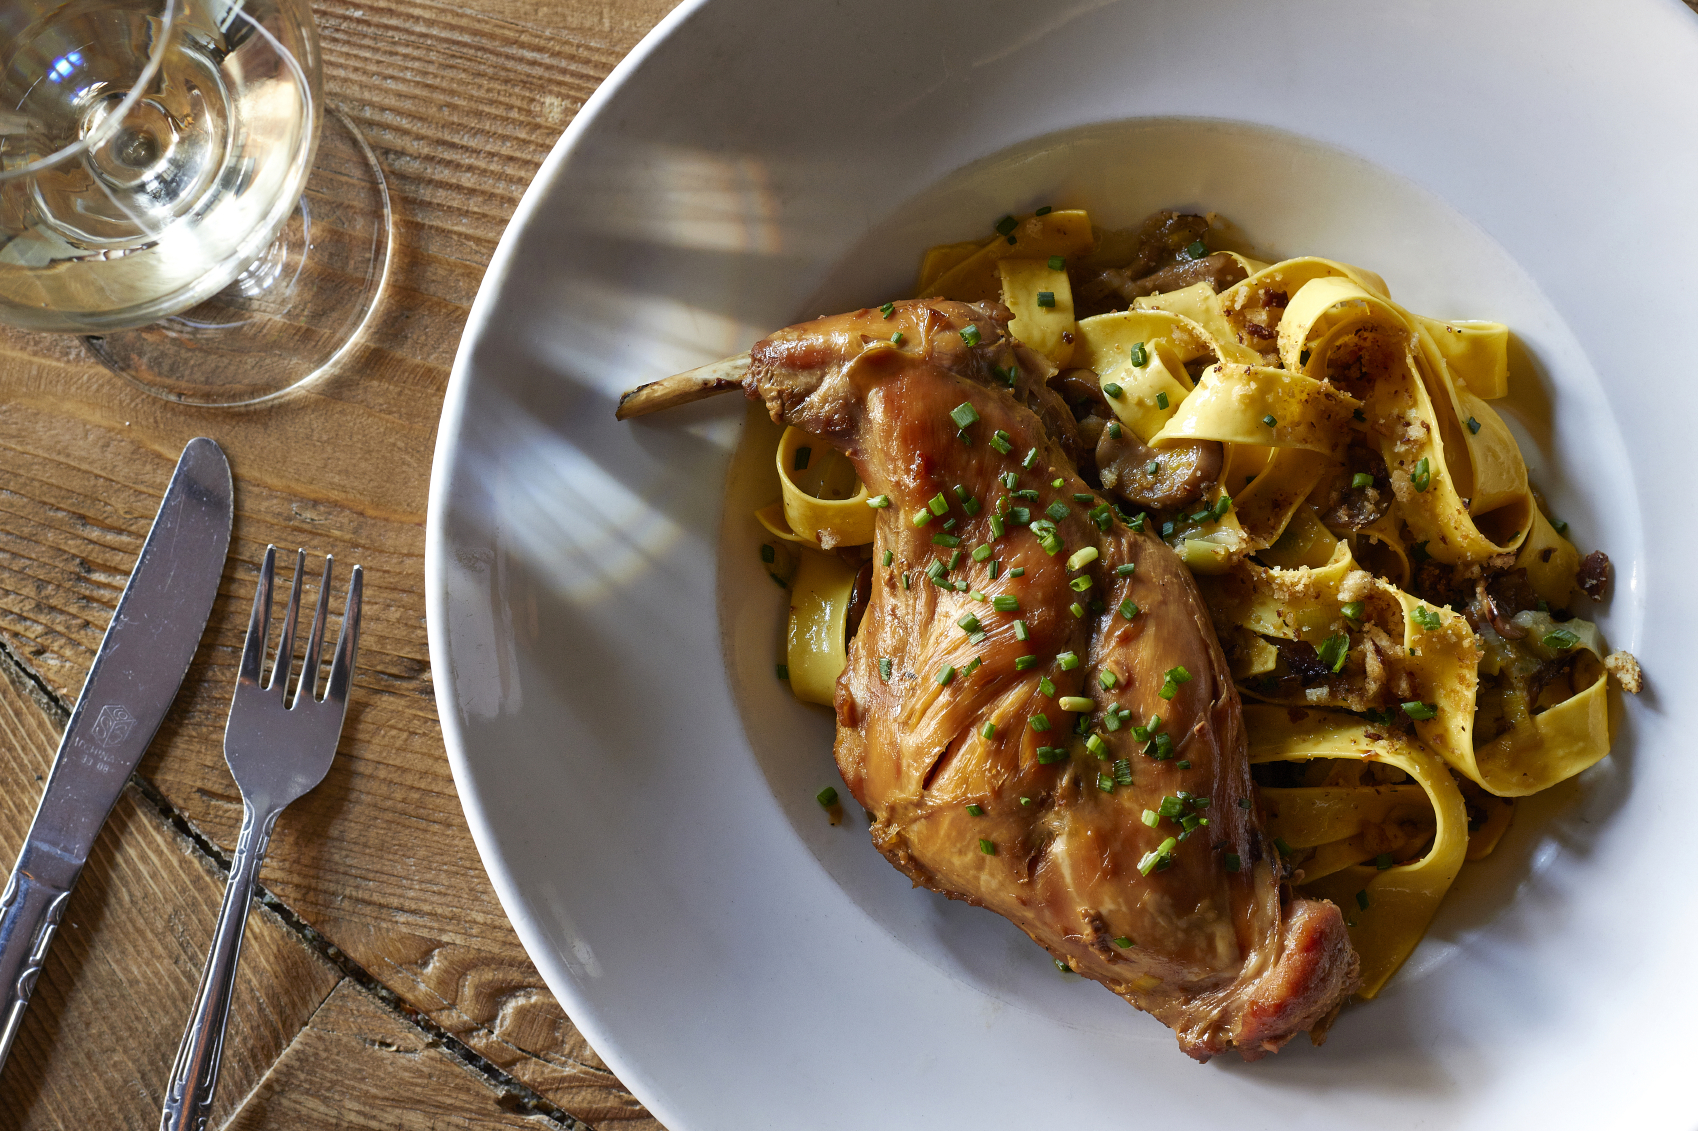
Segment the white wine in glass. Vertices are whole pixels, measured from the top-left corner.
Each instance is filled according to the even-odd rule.
[[[318,41],[307,0],[0,0],[0,284],[0,321],[31,329],[82,333],[105,363],[163,396],[200,403],[236,404],[268,399],[321,371],[344,350],[370,312],[387,263],[389,219],[380,171],[350,122],[333,114],[340,146],[369,164],[376,188],[363,238],[314,239],[309,202],[298,206],[312,170],[324,121]],[[333,302],[313,302],[313,285],[327,274],[340,280]],[[320,245],[358,262],[314,266],[311,253]]]

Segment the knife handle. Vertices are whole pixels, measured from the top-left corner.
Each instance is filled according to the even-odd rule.
[[[26,868],[27,861],[20,861],[18,868],[12,872],[0,901],[0,1067],[5,1062],[38,978],[51,940],[62,917],[70,894],[69,885],[61,887],[39,878]]]

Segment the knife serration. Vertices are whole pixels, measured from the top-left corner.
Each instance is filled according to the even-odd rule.
[[[99,831],[156,732],[188,669],[209,616],[225,561],[231,529],[233,485],[224,452],[204,436],[187,444],[72,712],[26,841],[0,900],[0,1066],[5,1060],[71,889]]]

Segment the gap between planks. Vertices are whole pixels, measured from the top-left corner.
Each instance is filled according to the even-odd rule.
[[[513,1115],[541,1117],[568,1131],[594,1131],[588,1125],[496,1066],[427,1016],[412,1008],[261,884],[256,884],[254,900],[273,912],[303,945],[403,1024],[414,1029],[496,1093],[498,1105]],[[175,832],[216,865],[220,875],[229,875],[230,859],[215,843],[198,831],[149,779],[133,773],[129,782]],[[0,663],[12,668],[27,684],[38,705],[62,731],[72,709],[0,638]],[[312,1021],[336,993],[338,984],[330,989],[302,1027],[281,1050],[273,1066],[312,1030]],[[255,1084],[249,1095],[256,1094],[269,1076],[269,1070]]]

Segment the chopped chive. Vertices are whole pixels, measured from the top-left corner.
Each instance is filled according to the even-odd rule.
[[[1146,474],[1153,476],[1159,473],[1160,469],[1160,463],[1156,460],[1151,460],[1145,465],[1145,469]]]
[[[1092,734],[1086,740],[1085,745],[1088,751],[1100,759],[1106,759],[1108,752],[1108,747],[1100,735]],[[1080,710],[1089,710],[1088,706]],[[1084,701],[1089,704],[1089,700]]]
[[[1067,561],[1067,569],[1071,571],[1078,570],[1098,559],[1099,551],[1094,547],[1087,546],[1073,553]]]
[[[1059,706],[1064,710],[1074,713],[1089,712],[1094,708],[1094,701],[1089,698],[1080,696],[1063,696],[1058,701]]]
[[[989,575],[991,580],[995,580],[999,578],[1002,564],[1000,559],[994,559],[990,562]]]
[[[1177,694],[1178,685],[1170,679],[1163,683],[1158,693],[1161,698],[1165,700],[1172,700]]]
[[[1269,427],[1275,427],[1277,424],[1277,420],[1271,413],[1262,417],[1262,423]]]
[[[1048,260],[1048,268],[1051,270],[1062,270],[1065,266],[1065,259],[1061,256],[1051,256]]]
[[[889,682],[893,669],[893,661],[889,658],[879,658],[878,663],[878,668],[882,682]]]
[[[967,804],[966,811],[969,815],[977,817],[983,815],[984,811],[982,807],[976,804]]]
[[[1413,543],[1410,547],[1410,555],[1413,561],[1418,562],[1423,562],[1429,560],[1431,556],[1427,551],[1428,541],[1422,541]]]
[[[1140,873],[1147,876],[1153,870],[1164,867],[1171,863],[1171,854],[1177,846],[1177,839],[1173,837],[1168,837],[1158,847],[1145,855],[1140,861],[1138,867]]]
[[[1115,787],[1116,783],[1112,775],[1108,773],[1099,773],[1096,782],[1098,788],[1103,792],[1108,793],[1112,793]]]
[[[881,494],[867,499],[867,505],[872,508],[877,509],[889,508],[892,504],[892,500],[888,494]]]
[[[964,580],[959,580],[954,582],[952,587],[955,591],[965,593],[970,590],[970,586],[968,582]]]
[[[1029,722],[1031,729],[1042,732],[1050,730],[1050,722],[1046,715],[1040,713],[1030,717]]]
[[[834,787],[828,785],[821,790],[816,796],[816,801],[823,807],[828,808],[838,802],[838,794]]]
[[[912,520],[912,525],[916,527],[922,527],[926,525],[935,517],[929,509],[922,508],[913,515]]]
[[[908,572],[904,572],[901,576],[901,582],[904,590],[910,590],[910,575]]]
[[[935,560],[927,566],[925,572],[926,576],[936,584],[942,582],[947,569],[946,565],[941,560]]]
[[[776,675],[778,679],[787,681],[789,678],[788,668],[786,664],[776,664],[775,669]]]
[[[993,514],[989,518],[989,524],[993,537],[1002,537],[1005,533],[1006,527],[1002,516]]]
[[[983,603],[989,600],[983,593],[973,589],[969,594],[970,599]]]
[[[1127,949],[1136,946],[1135,942],[1128,936],[1120,936],[1113,940],[1114,944],[1121,949]]]
[[[1055,297],[1054,292],[1046,291],[1038,291],[1036,297],[1036,303],[1041,308],[1053,308],[1055,305]]]
[[[1115,571],[1118,576],[1123,577],[1129,577],[1134,574],[1136,567],[1136,563],[1124,563],[1116,567]]]
[[[994,723],[987,722],[981,730],[981,737],[987,740],[995,738],[996,734],[996,729]]]
[[[1014,634],[1017,641],[1025,641],[1029,639],[1030,633],[1029,627],[1023,619],[1016,619],[1014,622]]]
[[[760,556],[763,563],[770,564],[774,563],[776,556],[775,548],[770,544],[762,544],[760,548]]]
[[[1130,520],[1127,525],[1136,533],[1144,533],[1147,524],[1148,518],[1147,512],[1141,512]]]
[[[1110,422],[1107,426],[1107,431],[1110,437],[1116,439],[1121,438],[1122,434],[1121,425],[1117,422]]]
[[[963,676],[971,673],[981,666],[983,661],[981,657],[974,657],[962,671]],[[974,642],[976,643],[983,638],[985,634],[979,633],[974,636]]]
[[[1103,393],[1108,397],[1112,399],[1117,399],[1121,398],[1123,391],[1121,386],[1114,382],[1104,382],[1101,387]]]
[[[1015,669],[1018,671],[1024,671],[1035,667],[1038,661],[1038,656],[1029,654],[1017,657],[1015,661]]]
[[[1088,575],[1081,575],[1070,580],[1069,585],[1075,592],[1084,592],[1090,589],[1093,584],[1093,579]]]
[[[1341,614],[1347,619],[1354,622],[1360,622],[1363,618],[1365,607],[1363,601],[1352,601],[1341,606]]]
[[[1100,686],[1106,691],[1112,691],[1118,685],[1119,680],[1116,674],[1111,670],[1105,668],[1099,673],[1098,680]]]
[[[1225,516],[1231,508],[1232,500],[1230,496],[1222,494],[1216,501],[1211,510],[1212,517],[1217,520]]]
[[[881,314],[885,319],[889,319],[893,315],[895,307],[893,302],[887,302],[878,308]]]
[[[964,343],[970,347],[978,345],[981,339],[980,332],[976,325],[969,324],[968,326],[960,330],[959,334]]]
[[[1145,808],[1141,814],[1141,818],[1142,823],[1149,827],[1153,828],[1158,826],[1160,819],[1160,814],[1153,810]]]
[[[1187,760],[1181,760],[1175,763],[1177,767],[1182,770],[1187,770],[1191,768],[1191,763]],[[1199,822],[1204,825],[1207,825],[1207,820],[1206,819]]]
[[[988,855],[996,855],[997,849],[994,843],[988,839],[980,838],[978,842],[982,853]]]
[[[1047,508],[1045,512],[1052,520],[1058,522],[1064,519],[1071,513],[1069,508],[1063,502],[1055,501]]]
[[[1040,546],[1051,556],[1058,554],[1063,547],[1063,544],[1059,538],[1054,535],[1048,535],[1040,539]]]
[[[1424,606],[1418,606],[1411,612],[1411,617],[1424,629],[1429,631],[1438,629],[1442,622],[1438,613]]]
[[[1056,689],[1052,681],[1046,676],[1040,677],[1039,692],[1047,697],[1054,697]]]
[[[947,686],[954,678],[956,674],[956,667],[946,664],[939,670],[934,678],[937,683],[941,686]]]
[[[1241,860],[1238,854],[1232,853],[1226,853],[1223,858],[1225,870],[1230,873],[1238,873],[1241,869]]]
[[[1175,528],[1174,522],[1170,520],[1163,523],[1161,527],[1161,534],[1163,538],[1171,536]]]
[[[1031,470],[1036,464],[1038,460],[1038,454],[1035,447],[1030,449],[1021,462],[1022,469]]]
[[[1111,769],[1117,783],[1124,785],[1133,785],[1133,774],[1131,764],[1128,759],[1118,759],[1113,762]]]
[[[961,538],[954,535],[942,532],[933,533],[931,540],[933,544],[952,548],[961,545]]]
[[[1130,346],[1130,360],[1133,365],[1141,368],[1147,365],[1149,360],[1149,354],[1144,342],[1140,341]]]
[[[1044,216],[1050,214],[1052,210],[1052,206],[1046,205],[1036,209],[1035,214],[1037,216]]]
[[[1291,856],[1294,851],[1288,843],[1281,837],[1274,837],[1274,844],[1281,856]]]
[[[1164,410],[1169,407],[1169,398],[1165,391],[1157,392],[1156,403],[1158,409]]]
[[[1372,485],[1374,481],[1373,475],[1365,472],[1359,472],[1352,475],[1351,487],[1354,489],[1360,489],[1368,487]]]
[[[1436,717],[1436,707],[1420,701],[1411,701],[1400,704],[1403,712],[1412,719],[1423,721],[1431,720]]]
[[[1051,487],[1059,490],[1064,486],[1065,480],[1059,477],[1051,481]]]
[[[964,555],[962,551],[958,550],[954,550],[947,565],[947,569],[952,570],[958,568]]]
[[[1010,215],[1006,215],[995,224],[995,230],[998,235],[1007,236],[1013,233],[1017,225],[1016,219]]]
[[[1128,598],[1120,603],[1118,610],[1119,614],[1124,618],[1130,620],[1135,618],[1138,614],[1140,610],[1139,606]]]
[[[1067,671],[1076,669],[1080,663],[1079,659],[1074,652],[1068,651],[1057,654],[1056,658],[1058,665],[1062,670]]]
[[[927,502],[928,509],[933,515],[941,516],[947,513],[949,505],[947,497],[944,493],[940,492]]]
[[[975,408],[971,402],[964,402],[950,411],[949,416],[958,428],[964,429],[974,423],[978,422],[980,418]]]
[[[1236,804],[1242,809],[1248,810],[1252,808],[1252,801],[1247,797],[1239,797]]]
[[[1559,534],[1565,534],[1569,524],[1565,521],[1556,519],[1551,519],[1551,524],[1554,530]]]
[[[1375,857],[1374,863],[1377,870],[1383,871],[1390,869],[1393,865],[1393,861],[1392,856],[1388,853],[1381,853]]]
[[[1040,745],[1037,749],[1037,759],[1040,764],[1047,765],[1063,760],[1066,756],[1065,748],[1059,748]]]
[[[1355,896],[1355,900],[1359,908],[1364,911],[1368,909],[1369,905],[1369,900],[1368,893],[1364,890],[1359,890]]]
[[[882,563],[883,567],[888,567],[892,565],[894,557],[893,551],[887,549],[883,552]]]
[[[1028,796],[1023,796],[1019,798],[1021,806],[1030,806],[1031,802],[1031,798]]]
[[[1012,612],[1019,611],[1020,605],[1017,597],[1010,594],[999,594],[992,599],[992,606],[999,612]]]
[[[1579,644],[1581,638],[1570,630],[1559,628],[1545,635],[1541,640],[1545,647],[1561,651],[1571,650]]]
[[[1011,490],[1015,489],[1018,483],[1018,475],[1013,472],[1004,472],[997,477],[1000,484],[1006,489]],[[999,432],[998,435],[1004,434]]]
[[[1095,501],[1094,496],[1090,494],[1075,492],[1071,497],[1075,502],[1083,504],[1089,504]]]
[[[969,633],[978,631],[981,626],[976,616],[971,613],[966,613],[957,619],[956,623],[960,628]]]
[[[1475,418],[1471,416],[1466,423],[1470,433],[1477,435],[1481,427],[1480,423]]]
[[[989,441],[991,447],[1000,454],[1009,454],[1012,450],[1011,438],[1005,430],[996,430]]]
[[[1077,619],[1083,619],[1086,612],[1085,607],[1076,602],[1069,606],[1069,612]]]
[[[982,563],[989,559],[993,551],[991,546],[987,544],[983,544],[973,549],[970,555],[974,561]]]
[[[1200,239],[1185,247],[1186,253],[1192,259],[1199,259],[1205,257],[1208,253],[1205,243]]]
[[[1166,678],[1180,684],[1188,682],[1193,678],[1186,668],[1182,664],[1168,670],[1165,674]]]
[[[1010,578],[1015,578],[1023,576],[1025,572],[1024,566],[1020,567],[1015,567],[1010,570],[1008,574]]]
[[[1422,457],[1417,463],[1410,477],[1411,485],[1417,493],[1424,492],[1430,484],[1431,474],[1429,461],[1428,457]]]
[[[1335,634],[1327,638],[1317,650],[1317,657],[1328,669],[1335,673],[1341,670],[1348,656],[1349,638],[1344,634]]]
[[[895,345],[901,345],[905,339],[904,332],[898,331],[893,333],[890,340]]]

